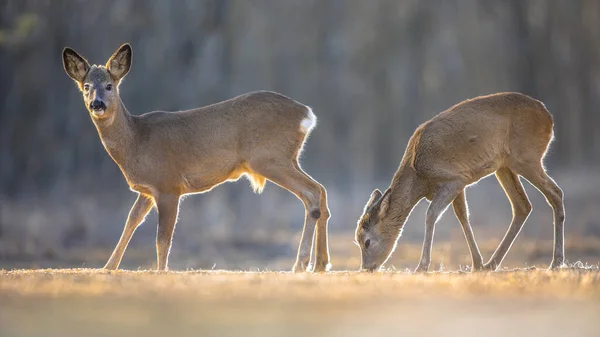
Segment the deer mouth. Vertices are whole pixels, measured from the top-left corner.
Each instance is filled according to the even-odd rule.
[[[104,109],[92,109],[92,114],[95,116],[100,117],[104,115],[106,110]]]
[[[94,115],[99,117],[100,116],[104,115],[105,112],[107,108],[106,104],[100,100],[95,100],[94,102],[90,103],[90,107],[89,105],[90,110]]]

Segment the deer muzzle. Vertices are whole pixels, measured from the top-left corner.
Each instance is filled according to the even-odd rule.
[[[99,116],[103,114],[104,113],[106,109],[106,105],[103,101],[96,99],[90,103],[90,110],[94,112],[93,113]]]

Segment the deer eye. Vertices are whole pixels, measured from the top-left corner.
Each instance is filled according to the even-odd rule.
[[[372,240],[368,239],[364,242],[365,249],[368,249],[370,245],[371,241]]]
[[[89,84],[85,84],[84,87],[84,91],[87,91],[85,92],[89,91],[90,87],[90,85]]]
[[[113,86],[112,84],[108,84],[106,87],[107,92],[108,91],[111,91]]]

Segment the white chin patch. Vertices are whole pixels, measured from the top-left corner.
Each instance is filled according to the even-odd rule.
[[[100,117],[104,115],[105,114],[105,110],[92,110],[93,115],[97,117]]]

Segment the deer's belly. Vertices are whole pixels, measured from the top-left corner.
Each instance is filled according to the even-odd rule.
[[[150,196],[155,196],[156,194],[156,190],[151,186],[140,184],[129,184],[131,190],[138,193]]]
[[[492,174],[496,171],[501,167],[501,163],[496,161],[491,161],[482,163],[473,170],[471,170],[467,183],[469,185],[477,183],[480,180]]]
[[[152,178],[138,172],[131,172],[136,174],[128,174],[130,175],[124,173],[125,178],[129,186],[130,190],[146,195],[154,197],[158,195],[160,185],[156,183],[156,179],[152,179]]]

